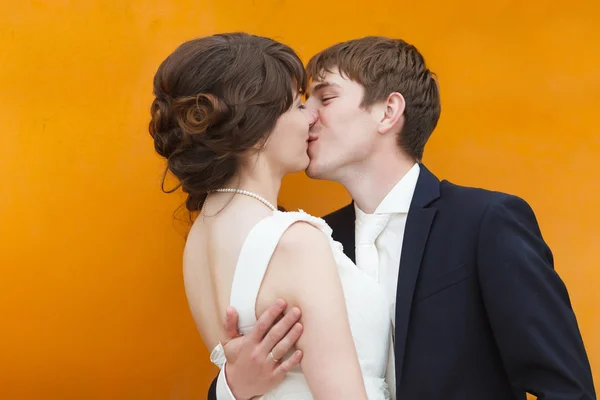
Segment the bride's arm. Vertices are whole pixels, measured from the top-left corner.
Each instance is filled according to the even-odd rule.
[[[324,234],[313,226],[300,221],[291,226],[283,235],[272,258],[259,295],[258,311],[270,304],[273,299],[281,297],[287,299],[290,306],[298,306],[302,311],[301,322],[303,326],[303,333],[297,343],[297,347],[304,352],[301,365],[314,399],[334,399],[363,400],[367,397],[355,347],[350,329],[344,295],[335,261],[328,240]]]

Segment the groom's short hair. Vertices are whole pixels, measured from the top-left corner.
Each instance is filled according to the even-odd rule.
[[[364,86],[364,95],[361,106],[367,108],[378,102],[385,101],[391,93],[398,92],[404,97],[406,104],[404,125],[398,136],[398,143],[401,148],[417,160],[421,160],[425,145],[436,126],[441,112],[441,105],[438,85],[435,74],[427,68],[424,58],[416,48],[402,40],[376,36],[370,36],[336,44],[320,52],[311,58],[307,66],[308,77],[312,80],[322,80],[324,74],[337,68],[340,74]]]

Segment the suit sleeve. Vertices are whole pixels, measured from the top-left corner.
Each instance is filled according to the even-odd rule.
[[[218,375],[212,382],[209,388],[207,399],[208,400],[217,400],[216,389],[218,379]]]
[[[554,268],[552,254],[542,237],[534,212],[525,201],[513,196],[506,196],[488,207],[482,220],[478,240],[478,274],[484,302],[493,333],[512,387],[517,392],[525,391],[545,400],[596,399],[589,362],[566,287]]]

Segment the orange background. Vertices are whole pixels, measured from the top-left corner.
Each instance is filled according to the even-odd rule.
[[[597,113],[600,102],[599,3],[595,1],[491,1],[316,1],[219,1],[165,0],[3,1],[0,16],[0,185],[0,399],[201,399],[215,372],[190,317],[184,293],[180,263],[185,226],[173,220],[173,213],[184,198],[159,192],[162,162],[154,153],[147,130],[152,77],[160,61],[185,39],[222,31],[242,30],[277,38],[296,48],[305,60],[317,50],[338,41],[370,34],[402,37],[418,46],[441,79],[443,107],[441,122],[427,149],[425,163],[441,177],[457,183],[507,191],[524,197],[535,209],[546,238],[555,254],[557,269],[568,285],[598,383],[600,379],[600,272],[598,265],[600,187],[597,183],[600,168],[593,158],[600,155]],[[349,198],[337,184],[309,181],[301,173],[285,181],[281,204],[321,215],[347,202]]]

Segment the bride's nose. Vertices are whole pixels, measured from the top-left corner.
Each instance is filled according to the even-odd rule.
[[[318,121],[319,115],[317,110],[309,105],[306,105],[304,111],[309,123],[309,127],[311,127],[312,128],[314,124]]]

